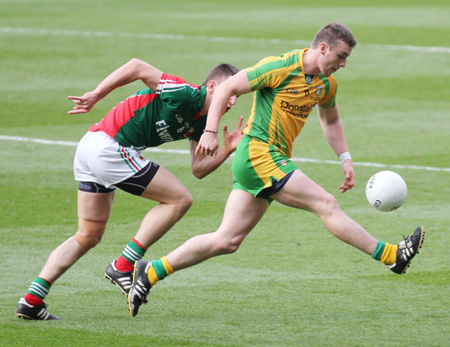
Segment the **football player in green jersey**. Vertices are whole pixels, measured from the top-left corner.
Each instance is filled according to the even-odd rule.
[[[78,231],[53,251],[38,276],[31,284],[25,297],[21,298],[17,307],[18,318],[38,320],[52,320],[60,318],[49,313],[43,301],[55,281],[82,256],[100,242],[110,216],[116,187],[135,195],[159,202],[144,218],[135,236],[125,248],[120,256],[105,269],[105,276],[127,295],[130,289],[134,263],[142,258],[148,248],[159,239],[185,214],[192,204],[192,196],[186,187],[169,171],[144,157],[140,152],[147,147],[154,147],[167,142],[185,139],[190,139],[191,165],[193,175],[201,179],[219,167],[236,148],[243,135],[241,130],[242,116],[235,129],[229,133],[226,125],[223,129],[223,146],[214,157],[194,156],[195,150],[206,123],[206,118],[213,94],[217,86],[238,72],[237,68],[229,64],[220,64],[212,68],[201,86],[188,83],[179,77],[167,74],[138,59],[133,59],[111,74],[93,90],[81,96],[69,96],[76,104],[69,114],[87,113],[103,98],[116,88],[140,79],[148,88],[139,91],[116,106],[98,123],[94,124],[78,144],[74,162],[75,179],[79,182],[78,197]],[[235,104],[237,96],[231,96],[227,103],[227,110]]]
[[[238,145],[232,167],[234,183],[226,205],[222,222],[217,231],[193,237],[163,258],[152,262],[140,261],[135,265],[132,288],[129,295],[129,309],[132,316],[136,315],[143,300],[153,285],[173,272],[192,266],[215,256],[235,252],[248,234],[260,220],[273,200],[288,206],[312,212],[321,219],[324,225],[333,235],[387,265],[394,272],[400,274],[405,272],[411,261],[422,245],[424,234],[423,226],[418,227],[415,232],[397,246],[377,240],[341,210],[334,196],[323,189],[300,170],[290,159],[294,139],[298,136],[313,107],[317,107],[320,123],[326,139],[341,161],[345,178],[339,188],[342,193],[352,188],[355,181],[353,165],[346,142],[336,99],[337,82],[332,73],[345,66],[356,41],[350,30],[340,23],[332,23],[320,29],[315,36],[310,48],[289,52],[278,57],[267,57],[251,67],[241,71],[218,87],[212,102],[205,129],[195,153],[201,156],[216,155],[218,147],[217,133],[220,120],[226,109],[227,102],[230,97],[255,92],[253,104],[248,124],[244,131],[245,137]]]

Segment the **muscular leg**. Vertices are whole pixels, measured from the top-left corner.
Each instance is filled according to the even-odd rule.
[[[151,287],[164,278],[174,272],[197,264],[215,256],[231,253],[236,251],[244,239],[263,216],[269,205],[267,200],[259,198],[255,198],[249,193],[239,190],[233,190],[230,195],[227,202],[222,222],[218,230],[212,233],[200,235],[192,238],[166,256],[151,263],[141,261],[136,264],[133,277],[133,284],[129,293],[128,298],[129,309],[132,316],[136,316],[140,307],[147,295]]]
[[[156,206],[147,213],[142,222],[134,238],[145,247],[147,248],[160,239],[177,221],[181,219],[191,206],[193,201],[190,193],[174,175],[161,166],[141,196],[148,199],[160,202],[160,204]]]
[[[97,194],[78,191],[78,209],[79,227],[77,233],[58,246],[50,255],[38,277],[44,278],[52,283],[56,280],[81,257],[90,249],[100,242],[110,215],[111,210],[114,197],[114,192]]]
[[[238,190],[233,190],[230,195],[227,202],[222,222],[218,230],[212,233],[195,236],[170,253],[166,258],[174,271],[180,270],[195,265],[212,257],[235,252],[248,234],[252,230],[262,217],[266,211],[269,205],[267,200],[259,198],[255,198],[250,194],[244,191]]]
[[[373,253],[377,245],[378,241],[341,210],[335,198],[321,187],[310,179],[300,170],[296,170],[282,189],[270,197],[285,205],[310,211],[317,215],[321,220],[325,226],[334,236],[347,243],[370,255]]]

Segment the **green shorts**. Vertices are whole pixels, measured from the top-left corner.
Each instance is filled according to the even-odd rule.
[[[233,179],[233,189],[238,189],[246,191],[256,197],[260,196],[269,200],[262,191],[275,185],[279,190],[289,177],[291,173],[298,168],[282,153],[278,147],[257,140],[249,136],[245,136],[238,145],[232,165]],[[281,181],[281,185],[276,183]],[[276,192],[272,190],[272,194]]]

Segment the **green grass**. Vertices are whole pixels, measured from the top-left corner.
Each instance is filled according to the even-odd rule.
[[[224,60],[244,69],[267,55],[275,55],[307,45],[318,28],[334,20],[349,25],[358,41],[346,68],[336,74],[339,81],[338,101],[357,176],[355,188],[343,195],[337,190],[343,179],[340,165],[298,162],[298,167],[335,196],[344,210],[376,237],[394,244],[420,224],[426,225],[425,245],[406,274],[398,277],[367,256],[332,237],[314,215],[274,204],[236,254],[219,257],[173,275],[153,288],[149,305],[142,307],[136,319],[129,316],[125,297],[102,277],[108,262],[117,257],[133,236],[146,212],[155,204],[118,191],[111,219],[102,242],[57,281],[46,300],[50,311],[64,318],[57,322],[31,322],[19,320],[14,313],[18,299],[25,294],[31,281],[36,277],[50,252],[76,231],[76,186],[71,169],[75,147],[0,139],[0,266],[3,284],[0,288],[0,346],[405,346],[447,346],[450,335],[450,279],[448,245],[450,241],[450,171],[450,137],[449,106],[450,6],[446,0],[379,1],[372,3],[354,0],[309,2],[293,0],[279,2],[250,0],[210,1],[111,1],[0,0],[0,135],[77,142],[87,129],[120,101],[143,86],[139,82],[114,91],[88,115],[70,116],[65,113],[73,106],[66,96],[81,94],[94,88],[106,75],[133,57],[138,57],[171,74],[178,74],[190,82],[200,84],[210,67]],[[187,215],[148,252],[146,259],[160,258],[193,235],[213,231],[219,225],[231,184],[230,159],[212,175],[199,182],[191,175],[189,155],[146,152],[146,156],[170,170],[190,189],[195,201]],[[399,210],[383,214],[370,207],[365,198],[365,183],[374,172],[387,168],[400,173],[408,184],[408,199]],[[323,136],[314,112],[294,146],[293,157],[326,160],[336,160]],[[243,96],[223,121],[233,126],[240,115],[249,115],[251,95]],[[184,141],[161,146],[165,149],[189,149]],[[381,163],[386,167],[366,166],[362,163]]]

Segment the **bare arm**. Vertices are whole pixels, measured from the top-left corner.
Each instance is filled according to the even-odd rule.
[[[348,152],[348,148],[346,142],[343,127],[340,119],[338,105],[330,109],[319,107],[318,111],[320,123],[325,137],[337,156],[343,152]],[[343,168],[345,179],[343,183],[339,188],[342,193],[352,188],[355,182],[355,177],[352,160],[348,158],[343,164]]]
[[[218,86],[215,90],[207,118],[206,130],[218,131],[220,120],[225,111],[231,96],[236,95],[243,95],[251,92],[251,89],[245,70],[242,70]],[[195,155],[199,154],[215,156],[218,149],[218,139],[216,133],[209,132],[205,132],[202,136],[195,151]]]
[[[107,77],[92,91],[86,93],[82,96],[68,96],[69,99],[75,102],[73,110],[69,111],[68,114],[77,114],[89,112],[97,102],[106,96],[112,91],[117,88],[135,81],[139,79],[143,81],[148,87],[155,91],[162,75],[162,72],[150,65],[138,59],[134,58],[116,70]]]
[[[198,145],[198,141],[189,141],[190,145],[191,159],[191,170],[195,177],[201,179],[217,169],[235,150],[243,136],[243,129],[246,125],[241,128],[244,117],[241,116],[234,130],[230,134],[228,131],[228,126],[224,124],[223,133],[223,139],[224,145],[220,148],[215,156],[201,156],[195,155],[195,151]]]

